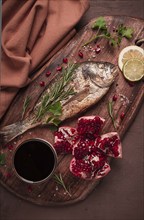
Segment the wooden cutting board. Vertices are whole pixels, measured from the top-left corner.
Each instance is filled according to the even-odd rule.
[[[106,40],[102,39],[97,42],[101,47],[101,52],[97,55],[91,50],[97,46],[93,43],[86,49],[82,49],[81,45],[82,45],[95,34],[91,29],[91,25],[96,19],[92,20],[89,24],[82,28],[80,32],[76,34],[74,38],[61,50],[52,58],[48,65],[44,67],[39,77],[35,80],[26,88],[20,91],[10,107],[1,124],[1,126],[10,124],[20,120],[24,100],[27,95],[31,96],[31,101],[30,106],[26,115],[27,116],[32,109],[40,95],[52,79],[56,74],[56,66],[62,64],[63,57],[67,57],[70,62],[81,62],[89,60],[100,61],[107,61],[117,65],[118,55],[123,48],[129,45],[134,45],[136,40],[143,37],[144,21],[139,19],[127,17],[115,16],[107,16],[105,18],[111,31],[121,23],[134,29],[134,35],[131,41],[123,39],[119,48],[113,48],[108,44]],[[12,162],[14,150],[23,141],[29,138],[42,138],[53,144],[54,138],[53,133],[46,127],[37,127],[26,132],[22,135],[16,138],[9,143],[13,147],[1,146],[1,152],[5,153],[6,157],[6,164],[0,167],[1,184],[9,190],[18,196],[33,203],[46,206],[55,205],[71,204],[86,198],[98,184],[100,182],[96,180],[90,181],[82,180],[73,176],[69,170],[69,165],[72,155],[58,156],[58,165],[55,174],[60,172],[63,177],[65,184],[70,187],[71,196],[65,193],[64,189],[56,184],[53,178],[44,183],[35,185],[30,185],[19,180],[13,171],[12,166]],[[128,127],[132,122],[141,103],[142,103],[144,89],[143,80],[134,84],[129,84],[124,78],[120,70],[118,68],[118,76],[107,94],[99,103],[89,109],[81,115],[99,115],[105,118],[106,122],[103,131],[103,133],[114,131],[114,128],[107,109],[108,103],[112,98],[114,94],[118,94],[118,99],[114,105],[114,112],[117,116],[116,120],[119,125],[118,132],[122,138]],[[66,121],[61,125],[66,125],[75,126],[79,116]],[[49,69],[52,73],[49,79],[44,75]],[[39,87],[39,81],[45,81],[46,85],[45,87]],[[81,58],[77,55],[80,49],[83,53],[85,57]],[[120,120],[120,116],[121,112],[125,112],[125,116],[123,120]]]

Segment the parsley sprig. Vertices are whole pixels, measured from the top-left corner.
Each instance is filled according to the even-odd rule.
[[[71,80],[73,76],[73,70],[74,70],[76,66],[75,64],[71,64],[66,68],[68,69],[64,69],[62,73],[62,77],[57,81],[53,84],[48,94],[47,92],[42,98],[40,106],[39,105],[36,114],[36,120],[40,120],[41,119],[47,114],[49,115],[47,119],[46,118],[46,123],[50,123],[55,125],[55,126],[59,125],[60,122],[59,117],[62,113],[62,106],[60,101],[67,99],[70,96],[75,94],[75,93],[72,87],[66,87]]]
[[[108,40],[109,44],[115,47],[115,46],[119,46],[121,42],[124,37],[128,39],[131,39],[133,34],[133,30],[131,28],[127,27],[122,24],[118,25],[118,26],[115,32],[110,32],[107,27],[106,21],[105,21],[104,17],[99,17],[94,23],[91,28],[94,30],[97,30],[97,34],[83,45],[84,46],[88,45],[89,44],[94,41],[95,41],[100,38],[104,38]]]

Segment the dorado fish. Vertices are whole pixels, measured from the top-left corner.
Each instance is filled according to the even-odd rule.
[[[67,67],[62,73],[55,77],[48,86],[42,94],[38,100],[30,115],[26,119],[7,126],[3,127],[0,132],[0,136],[2,143],[8,143],[12,139],[30,129],[37,126],[48,124],[58,124],[66,119],[70,118],[86,110],[91,106],[95,104],[106,94],[114,80],[116,75],[116,66],[108,62],[96,62],[90,61],[77,64],[73,64]]]

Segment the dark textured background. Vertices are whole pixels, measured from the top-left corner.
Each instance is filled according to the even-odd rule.
[[[123,146],[123,159],[113,161],[112,166],[112,170],[109,175],[105,177],[98,187],[83,201],[74,205],[63,207],[40,207],[22,200],[16,197],[1,186],[0,187],[0,219],[3,220],[144,220],[144,214],[143,212],[144,208],[144,181],[143,183],[144,175],[144,128],[143,130],[144,124],[143,107],[142,105],[134,121],[125,136],[122,142]],[[95,17],[102,15],[125,15],[144,19],[144,0],[90,0],[91,5],[89,10],[77,26],[78,29]]]

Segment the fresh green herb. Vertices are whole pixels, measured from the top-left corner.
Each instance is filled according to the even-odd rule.
[[[24,101],[23,107],[22,110],[22,120],[28,107],[30,103],[30,99],[31,100],[29,96],[27,96]]]
[[[121,42],[123,37],[128,38],[126,39],[131,39],[133,34],[133,30],[131,28],[127,27],[126,27],[122,24],[120,24],[115,32],[110,32],[107,27],[105,19],[103,17],[99,17],[92,26],[92,27],[93,30],[97,30],[97,34],[83,45],[84,47],[93,41],[95,41],[100,38],[106,38],[108,40],[109,44],[115,47],[115,46],[119,46],[119,45]]]
[[[114,116],[113,115],[113,103],[114,102],[110,101],[108,103],[108,111],[109,115],[111,118],[114,128],[117,129]]]
[[[60,116],[62,112],[62,110],[60,102],[59,101],[55,103],[54,104],[49,106],[49,113],[50,111],[53,115],[57,116]]]
[[[4,153],[0,153],[0,166],[3,166],[5,163],[6,159],[5,158],[5,154]]]
[[[48,112],[49,116],[46,121],[48,123],[52,123],[57,126],[60,122],[59,117],[62,113],[62,107],[60,101],[67,99],[70,95],[74,95],[75,93],[71,87],[67,88],[66,87],[72,78],[73,76],[73,70],[75,69],[76,65],[74,64],[67,66],[67,69],[63,70],[62,75],[62,76],[59,81],[55,82],[47,95],[46,93],[42,98],[41,105],[38,107],[36,115],[36,120],[43,118]]]
[[[92,26],[92,29],[107,30],[106,26],[106,22],[104,18],[103,17],[99,17],[94,23]]]
[[[63,187],[66,193],[70,196],[71,196],[70,192],[67,190],[69,189],[67,189],[62,177],[61,172],[59,175],[55,174],[54,173],[54,178],[55,182]]]
[[[122,37],[124,37],[128,39],[131,39],[133,34],[133,30],[130,28],[125,27],[122,23],[121,25],[118,26],[118,35]]]

